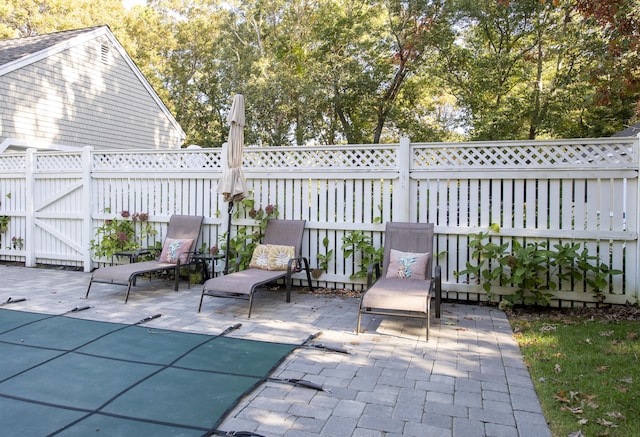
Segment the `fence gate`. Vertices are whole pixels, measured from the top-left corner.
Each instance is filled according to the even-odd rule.
[[[48,154],[35,154],[33,150],[28,151],[25,171],[27,208],[25,231],[27,239],[25,261],[26,266],[34,266],[38,263],[68,265],[84,266],[86,272],[91,268],[90,255],[87,249],[90,238],[90,187],[90,148],[86,148],[81,154],[76,152]]]

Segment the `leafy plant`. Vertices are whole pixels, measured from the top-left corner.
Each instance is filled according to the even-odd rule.
[[[587,248],[578,243],[556,244],[550,249],[547,242],[536,241],[523,244],[516,240],[511,240],[511,248],[509,243],[497,244],[491,241],[489,232],[481,232],[473,235],[469,245],[473,250],[471,257],[476,263],[466,262],[466,269],[455,273],[456,277],[467,275],[479,281],[490,300],[495,300],[497,296],[491,291],[494,285],[512,286],[516,288],[514,294],[504,296],[500,306],[509,306],[520,303],[526,305],[549,305],[552,295],[549,290],[558,290],[560,281],[584,282],[600,301],[604,301],[604,292],[608,286],[609,276],[623,273],[618,270],[611,269],[605,263],[601,263],[598,256],[590,255]]]
[[[373,263],[381,263],[384,251],[382,247],[376,249],[373,245],[371,237],[365,234],[363,231],[357,230],[350,232],[342,238],[343,243],[342,248],[344,257],[348,258],[359,253],[360,258],[357,266],[359,270],[350,275],[350,279],[359,279],[366,278],[368,266]]]
[[[17,237],[15,236],[11,238],[13,250],[14,249],[18,250],[22,250],[24,246],[24,239],[21,237]]]
[[[322,271],[327,272],[328,270],[330,260],[333,258],[333,250],[328,250],[329,241],[328,237],[324,236],[322,243],[325,250],[325,255],[318,253],[317,256],[318,262],[318,266]]]
[[[276,205],[267,205],[264,209],[260,208],[256,210],[252,199],[244,199],[240,204],[246,210],[249,217],[257,221],[257,228],[250,228],[246,226],[239,226],[234,236],[230,240],[228,267],[234,266],[239,263],[237,267],[240,271],[246,269],[250,263],[251,257],[256,246],[263,238],[267,223],[271,219],[277,218],[279,213]],[[226,232],[223,236],[224,243],[219,250],[226,250]],[[239,214],[239,209],[234,214]]]
[[[90,248],[98,258],[105,257],[111,257],[117,252],[139,249],[145,247],[149,237],[158,234],[155,229],[148,221],[148,214],[144,213],[135,213],[132,215],[127,211],[120,212],[121,219],[115,218],[107,221],[96,230],[96,238],[90,241]]]
[[[0,232],[4,233],[5,232],[8,230],[8,223],[10,222],[11,218],[11,217],[6,215],[2,215],[1,217],[0,215]]]
[[[325,254],[318,253],[317,258],[318,262],[317,269],[314,269],[313,273],[314,277],[319,278],[323,272],[328,272],[329,263],[333,257],[334,250],[328,250],[329,243],[329,239],[325,236],[322,241],[322,244],[325,250]]]

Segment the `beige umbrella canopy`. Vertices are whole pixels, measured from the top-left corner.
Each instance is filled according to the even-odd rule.
[[[227,145],[227,164],[217,188],[217,192],[223,195],[224,201],[228,202],[228,220],[226,236],[226,250],[225,265],[223,270],[223,274],[227,275],[230,262],[230,247],[231,225],[234,202],[240,201],[246,197],[246,182],[242,166],[242,159],[244,144],[244,132],[245,118],[244,97],[240,94],[236,94],[234,98],[230,112],[227,119],[230,127]]]
[[[246,197],[246,183],[242,166],[242,159],[244,144],[244,130],[245,120],[244,97],[240,94],[236,94],[234,98],[230,112],[227,119],[230,127],[227,148],[227,164],[217,188],[217,192],[223,195],[224,200],[228,202],[240,201]]]

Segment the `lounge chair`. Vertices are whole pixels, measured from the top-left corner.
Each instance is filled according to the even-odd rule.
[[[248,318],[251,316],[254,292],[261,286],[284,278],[286,283],[286,302],[290,302],[292,274],[305,270],[309,288],[312,289],[311,278],[308,259],[301,256],[301,251],[305,220],[270,220],[267,224],[262,244],[256,247],[249,268],[229,274],[209,279],[203,285],[198,312],[201,312],[204,296],[228,298],[249,299],[249,309]],[[279,256],[279,266],[273,266],[268,263],[266,254],[270,247],[278,249],[290,248],[289,256]]]
[[[367,288],[360,302],[357,324],[357,333],[360,332],[361,317],[363,313],[391,316],[413,317],[426,319],[426,340],[429,336],[430,316],[430,301],[435,296],[436,318],[440,318],[441,275],[440,266],[433,267],[433,253],[434,225],[425,223],[412,223],[388,222],[385,227],[384,242],[384,252],[381,272],[379,265],[371,266],[368,273]],[[374,267],[377,280],[373,282]]]
[[[179,275],[180,267],[189,263],[189,257],[195,250],[204,217],[200,216],[180,215],[172,215],[169,222],[166,236],[160,258],[157,260],[138,262],[100,268],[93,272],[85,297],[88,298],[92,283],[106,283],[127,286],[125,303],[127,303],[131,289],[139,275],[147,273],[163,271],[173,271],[175,279],[174,290],[178,291]]]

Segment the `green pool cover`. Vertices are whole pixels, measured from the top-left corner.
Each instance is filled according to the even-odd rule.
[[[270,374],[298,345],[254,341],[217,336],[152,329],[139,325],[126,325],[10,310],[0,310],[0,427],[3,436],[86,436],[90,435],[121,436],[200,436],[214,432],[225,416],[242,397],[267,378]]]

